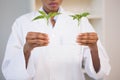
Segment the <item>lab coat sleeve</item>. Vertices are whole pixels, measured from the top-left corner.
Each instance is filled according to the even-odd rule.
[[[109,74],[111,68],[110,67],[108,55],[107,55],[105,50],[101,44],[100,40],[97,41],[98,51],[100,62],[100,69],[98,73],[96,73],[94,69],[91,55],[90,50],[89,48],[85,46],[83,50],[84,60],[85,72],[91,77],[96,80],[102,79],[103,78]],[[82,18],[81,23],[81,28],[83,26],[82,30],[83,28],[83,32],[95,32],[95,31],[92,26],[89,22],[87,18],[83,17],[85,18]]]
[[[25,62],[23,50],[23,40],[24,40],[22,35],[22,31],[20,26],[21,25],[17,23],[19,22],[17,19],[13,25],[12,29],[12,33],[10,35],[7,45],[5,55],[2,66],[2,71],[4,76],[6,80],[28,80],[29,76],[27,73],[25,65]]]
[[[102,79],[103,78],[108,75],[109,75],[110,70],[109,59],[107,55],[105,50],[103,48],[99,40],[97,44],[98,46],[98,50],[100,62],[100,69],[98,73],[96,73],[94,68],[93,65],[91,54],[89,48],[85,47],[87,48],[84,48],[84,61],[85,65],[84,63],[85,67],[85,71],[88,75],[96,80]]]

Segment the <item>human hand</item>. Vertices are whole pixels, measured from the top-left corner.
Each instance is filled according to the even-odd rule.
[[[28,50],[32,50],[33,48],[38,47],[47,46],[49,42],[49,40],[48,35],[44,33],[34,32],[28,32],[27,36],[26,37],[26,41],[25,46],[26,46]]]
[[[30,54],[31,54],[31,50],[36,47],[38,47],[47,46],[49,42],[48,35],[44,33],[32,32],[28,32],[27,36],[26,37],[26,42],[24,46],[24,53],[26,65],[26,69],[27,67],[27,66]]]
[[[90,32],[88,33],[83,33],[79,34],[77,38],[77,42],[78,44],[88,46],[90,49],[92,60],[94,68],[97,74],[98,70],[99,72],[100,66],[100,61],[98,53],[98,49],[97,45],[98,37],[96,33],[94,32]]]
[[[95,45],[95,47],[98,39],[97,33],[93,32],[89,32],[87,33],[82,33],[77,36],[77,41],[76,41],[79,45],[83,45],[87,46],[92,47]]]

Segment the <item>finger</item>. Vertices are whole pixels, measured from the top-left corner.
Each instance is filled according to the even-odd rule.
[[[94,32],[90,32],[86,33],[82,33],[78,35],[78,37],[87,36],[96,36],[98,35]]]
[[[30,44],[40,44],[45,43],[49,43],[49,41],[47,40],[39,40],[41,39],[37,40],[39,39],[35,39],[33,40],[28,40],[26,41]]]
[[[48,35],[46,34],[41,33],[43,34],[38,34],[37,37],[37,39],[48,40],[49,40]]]
[[[83,40],[87,40],[85,39],[90,40],[88,39],[93,40],[95,40],[93,39],[98,40],[98,38],[96,34],[84,33],[86,34],[82,34],[78,35],[77,39]]]
[[[50,42],[47,40],[39,40],[36,39],[32,40],[27,40],[27,43],[32,46],[38,46],[36,47],[41,46],[48,44]]]
[[[26,40],[31,39],[39,39],[48,40],[48,35],[44,33],[33,32],[29,32],[27,35]]]
[[[83,40],[98,40],[98,37],[96,36],[81,36],[76,39]]]
[[[86,44],[82,43],[78,43],[79,45],[90,46],[95,45],[93,44],[87,44],[89,43]]]
[[[97,42],[96,40],[77,40],[77,43],[84,44],[93,44]]]
[[[40,44],[36,43],[32,45],[35,49],[35,47],[47,46],[49,44],[45,42],[41,43],[38,43]]]
[[[34,44],[32,45],[34,49],[36,47],[47,46],[48,44],[49,43],[44,43],[42,44]]]
[[[94,35],[92,36],[97,35],[95,32],[87,32],[85,33],[80,33],[79,35],[83,36],[90,35]]]
[[[49,41],[44,40],[40,40],[40,42],[39,40],[37,44],[40,46],[43,46],[49,43]]]
[[[29,32],[27,33],[31,35],[34,34],[43,34],[48,35],[46,33],[36,32]]]

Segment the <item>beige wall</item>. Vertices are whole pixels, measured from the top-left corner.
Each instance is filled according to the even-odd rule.
[[[109,78],[106,80],[120,80],[120,0],[104,0],[106,1],[105,4],[105,20],[106,18],[105,22],[106,20],[105,33],[105,45],[108,53],[110,57],[110,60],[112,68]]]

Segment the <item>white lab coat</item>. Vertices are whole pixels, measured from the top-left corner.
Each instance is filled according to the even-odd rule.
[[[86,46],[81,46],[76,43],[76,36],[82,32],[82,33],[87,32],[95,32],[91,25],[86,17],[81,18],[80,26],[78,27],[77,21],[72,19],[64,10],[60,8],[60,12],[61,14],[56,17],[56,23],[54,29],[52,26],[50,22],[49,22],[48,26],[45,19],[38,20],[34,21],[32,21],[33,18],[39,15],[39,13],[37,12],[33,12],[22,16],[16,20],[12,28],[12,32],[8,41],[7,48],[6,47],[5,57],[2,66],[2,70],[3,74],[6,79],[7,80],[85,80],[84,73],[85,72],[91,77],[95,79],[100,79],[108,75],[110,70],[109,59],[99,40],[98,41],[97,43],[99,52],[100,63],[101,65],[100,69],[98,73],[96,73],[93,67],[90,51],[88,47]],[[28,32],[42,32],[47,33],[50,39],[50,42],[48,46],[35,48],[32,50],[28,65],[28,67],[26,70],[25,63],[25,62],[23,50],[24,43],[26,42],[26,36]],[[83,72],[82,66],[84,60],[84,65],[85,67]]]

